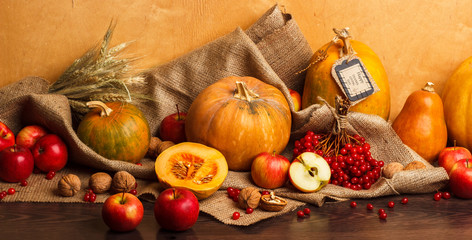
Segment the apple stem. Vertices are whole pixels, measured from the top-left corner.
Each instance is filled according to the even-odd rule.
[[[456,147],[456,140],[453,141],[454,145],[453,144],[454,148],[453,148],[455,151]]]
[[[181,120],[179,108],[177,103],[176,105],[178,120],[180,121]]]
[[[122,204],[122,205],[126,202],[124,200],[125,190],[123,190],[122,195],[122,200],[121,198],[120,204]],[[125,185],[128,186],[127,181],[126,179],[125,181]]]

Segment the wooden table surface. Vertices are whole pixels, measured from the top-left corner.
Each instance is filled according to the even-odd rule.
[[[400,203],[403,196],[394,196],[365,200],[354,200],[357,204],[356,208],[350,208],[350,201],[346,202],[328,203],[320,207],[308,206],[311,210],[310,216],[302,219],[297,217],[296,211],[274,218],[268,219],[247,227],[237,227],[223,224],[206,214],[201,213],[198,222],[190,229],[184,232],[176,233],[161,229],[153,217],[153,203],[144,201],[144,218],[135,231],[124,233],[117,233],[109,230],[101,218],[101,204],[28,203],[12,203],[0,202],[0,239],[128,239],[281,239],[413,239],[472,239],[472,200],[465,200],[452,197],[447,200],[433,201],[433,193],[418,195],[405,195],[410,201],[404,205]],[[388,215],[386,220],[379,219],[377,212],[379,208],[384,208]],[[395,207],[391,209],[386,206],[389,201],[395,201]],[[366,210],[367,203],[371,203],[375,206],[373,210]]]

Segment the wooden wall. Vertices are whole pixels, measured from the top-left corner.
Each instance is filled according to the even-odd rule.
[[[388,73],[392,96],[392,120],[398,114],[407,96],[424,85],[426,81],[434,82],[439,93],[444,83],[460,63],[472,54],[472,5],[472,1],[457,1],[439,0],[435,1],[419,0],[402,1],[390,0],[381,1],[375,0],[352,1],[348,0],[193,0],[115,0],[111,1],[81,0],[45,0],[39,1],[17,0],[0,0],[0,87],[16,81],[26,76],[34,75],[43,77],[51,82],[55,81],[71,62],[96,44],[102,37],[112,19],[118,20],[111,45],[133,40],[137,40],[129,49],[130,55],[143,56],[138,66],[143,69],[167,62],[234,30],[238,26],[245,29],[253,23],[268,9],[277,3],[295,18],[314,51],[333,37],[332,28],[350,27],[353,37],[369,45],[380,57]]]

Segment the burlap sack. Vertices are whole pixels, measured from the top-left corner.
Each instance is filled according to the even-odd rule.
[[[305,74],[294,74],[307,66],[313,53],[296,23],[289,14],[282,14],[276,5],[246,31],[239,29],[169,63],[152,69],[147,76],[148,92],[156,100],[139,105],[149,121],[152,135],[156,135],[160,121],[166,116],[174,112],[175,103],[186,111],[200,91],[221,78],[233,75],[240,76],[253,76],[280,89],[287,99],[292,110],[294,106],[287,89],[291,88],[302,92]],[[44,178],[44,174],[34,174],[27,180],[31,183],[16,195],[6,197],[3,201],[58,202],[82,202],[84,191],[71,198],[59,197],[55,189],[59,178],[68,173],[75,173],[82,179],[82,189],[87,188],[88,178],[93,172],[106,171],[112,174],[119,170],[126,170],[138,178],[138,192],[143,199],[155,199],[159,193],[159,188],[154,171],[154,161],[150,159],[142,159],[143,166],[105,159],[92,151],[77,138],[73,129],[69,106],[64,96],[47,94],[48,83],[44,80],[36,77],[31,77],[19,81],[0,90],[0,120],[8,125],[16,133],[26,124],[40,124],[62,137],[68,145],[70,154],[70,164],[58,173],[57,177],[49,181]],[[246,226],[268,218],[289,212],[307,203],[320,206],[328,199],[341,200],[351,198],[367,198],[394,194],[427,192],[439,189],[447,182],[448,177],[444,170],[428,165],[428,169],[397,174],[392,180],[381,179],[368,190],[357,191],[329,185],[317,193],[305,194],[293,189],[290,185],[276,190],[277,194],[288,198],[288,205],[283,211],[274,213],[256,210],[253,214],[245,214],[237,221],[232,220],[231,216],[234,211],[245,212],[227,197],[225,190],[229,186],[239,188],[254,186],[247,172],[230,172],[220,190],[207,199],[201,201],[200,209],[226,224]],[[422,159],[412,151],[402,144],[388,123],[378,117],[355,113],[349,113],[348,118],[350,125],[348,131],[361,134],[372,146],[371,155],[386,162],[397,161],[404,163]],[[299,138],[308,130],[319,132],[328,131],[334,119],[327,106],[314,105],[299,112],[292,112],[293,122],[291,140],[283,154],[290,159],[294,140]],[[18,184],[8,184],[0,181],[0,190],[13,186],[18,188]],[[102,194],[97,197],[97,202],[102,202],[110,195]]]

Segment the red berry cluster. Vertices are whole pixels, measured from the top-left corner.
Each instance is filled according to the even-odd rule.
[[[302,217],[309,216],[311,212],[311,210],[309,208],[305,208],[302,210],[297,211],[297,216],[300,218],[304,218]]]
[[[12,195],[16,193],[16,190],[14,188],[10,188],[6,191],[4,191],[0,192],[0,200],[1,200],[7,196],[8,195]]]
[[[434,200],[437,201],[441,200],[441,198],[446,199],[446,200],[451,198],[451,194],[448,192],[438,192],[434,194],[433,197]]]
[[[46,179],[49,180],[53,179],[56,174],[55,171],[49,171],[46,176]]]
[[[336,151],[330,151],[326,153],[321,150],[320,142],[323,142],[324,135],[316,134],[311,131],[307,131],[306,135],[299,140],[295,141],[295,146],[293,152],[294,159],[303,152],[313,152],[323,157],[331,167],[331,178],[330,183],[355,190],[370,189],[371,185],[379,179],[381,174],[381,169],[384,165],[384,161],[378,161],[372,157],[370,150],[370,144],[366,142],[364,138],[357,134],[352,137],[352,141],[346,144]]]
[[[238,197],[241,190],[236,188],[230,187],[228,187],[227,190],[228,197],[232,199],[234,202],[238,202]]]
[[[86,202],[91,202],[91,203],[95,202],[96,198],[96,194],[92,191],[94,190],[88,189],[90,190],[87,190],[85,195],[84,196],[83,200]]]

